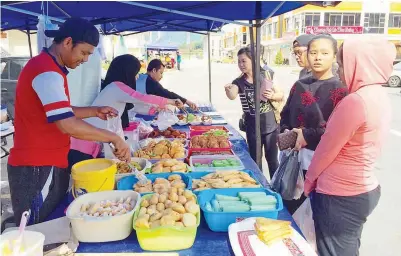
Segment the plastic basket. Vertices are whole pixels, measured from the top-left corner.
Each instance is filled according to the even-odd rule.
[[[192,172],[187,174],[191,179],[191,189],[192,187],[192,179],[200,179],[205,176],[213,172]],[[255,176],[252,171],[248,170],[241,170],[239,171],[244,172],[250,175],[257,183],[258,184],[262,186],[260,182]],[[202,191],[193,191],[194,194],[198,194]],[[206,189],[209,190],[217,190],[212,188],[210,189]],[[232,189],[231,187],[230,189]],[[249,187],[248,189],[250,189]],[[258,189],[257,187],[256,189]],[[203,191],[205,191],[204,189]]]
[[[241,160],[236,156],[235,155],[231,156],[211,155],[207,155],[209,156],[194,156],[190,157],[189,163],[192,169],[192,171],[197,172],[207,172],[221,170],[234,170],[232,169],[239,170],[243,170],[244,166]],[[239,161],[240,165],[239,166],[219,167],[195,167],[194,165],[195,163],[206,164],[211,165],[213,160],[227,160],[225,159],[230,159],[234,160]]]
[[[280,195],[268,189],[262,188],[240,188],[236,189],[213,189],[201,191],[198,195],[198,201],[200,206],[202,210],[209,228],[215,232],[227,232],[229,225],[235,222],[240,219],[254,217],[262,217],[274,219],[277,219],[279,210],[280,212],[283,208],[283,204],[282,199]],[[277,200],[276,210],[266,211],[233,212],[214,212],[206,210],[205,207],[206,202],[209,202],[214,199],[216,194],[231,196],[237,196],[239,192],[264,192],[268,195],[273,195]]]
[[[180,175],[182,179],[186,185],[186,189],[192,190],[192,180],[188,175],[181,173],[176,173],[172,172],[173,173],[171,173],[149,174],[145,175],[147,179],[151,180],[153,184],[153,182],[157,179],[155,178],[163,178],[167,179],[170,175],[176,174]],[[133,186],[138,182],[138,179],[134,176],[129,176],[121,179],[117,184],[117,190],[133,190]],[[141,195],[144,195],[153,193],[154,192],[151,192],[147,193],[141,193]]]
[[[143,250],[152,251],[171,251],[182,250],[190,248],[193,244],[195,240],[197,229],[200,223],[200,217],[201,213],[199,212],[197,216],[197,227],[178,227],[172,226],[168,227],[159,227],[152,229],[141,229],[135,227],[135,221],[139,213],[139,209],[138,208],[134,215],[133,227],[136,231],[137,236],[140,246]],[[151,197],[151,193],[142,197],[144,199],[148,199]]]

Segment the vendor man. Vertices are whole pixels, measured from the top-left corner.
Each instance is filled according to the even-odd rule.
[[[170,99],[180,99],[183,104],[187,104],[191,109],[197,110],[198,108],[196,104],[178,95],[177,94],[166,89],[159,83],[163,77],[164,69],[165,71],[165,66],[160,59],[153,59],[148,65],[147,70],[147,74],[140,75],[136,83],[136,90],[141,93],[146,94],[156,95],[162,97]]]
[[[130,161],[130,148],[121,137],[111,132],[93,127],[81,119],[91,117],[98,117],[104,119],[109,115],[116,116],[116,110],[110,107],[74,107],[70,105],[70,100],[67,81],[68,68],[74,69],[88,60],[89,55],[93,53],[99,41],[99,34],[96,28],[88,21],[77,18],[66,19],[58,30],[46,31],[45,35],[54,39],[53,44],[38,55],[29,60],[21,72],[16,87],[15,112],[15,129],[14,146],[11,150],[8,162],[8,176],[12,203],[16,224],[19,225],[22,213],[27,210],[31,210],[30,224],[43,222],[55,209],[65,196],[69,185],[70,174],[67,168],[68,164],[67,156],[70,148],[70,137],[107,143],[112,143],[116,149],[115,154],[121,160]]]

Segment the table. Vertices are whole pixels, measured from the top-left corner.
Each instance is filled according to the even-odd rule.
[[[228,233],[221,233],[213,232],[209,229],[203,216],[202,215],[200,226],[198,227],[197,234],[194,244],[191,248],[184,250],[178,252],[180,256],[220,256],[234,255],[231,249]],[[138,243],[134,230],[127,239],[121,241],[101,243],[80,243],[77,252],[84,253],[105,253],[128,252],[143,252]],[[265,177],[249,154],[248,148],[245,140],[231,125],[225,125],[233,134],[230,138],[233,145],[233,150],[242,161],[246,169],[248,169],[252,171],[264,187],[270,187]],[[281,210],[278,219],[283,220],[291,221],[294,228],[300,233],[301,232],[293,220],[289,212],[285,209]],[[68,203],[64,202],[59,208],[59,212],[67,207]],[[189,131],[188,126],[178,127],[177,129]],[[152,117],[144,116],[139,116],[145,120],[150,120]],[[52,215],[54,219],[56,216]]]
[[[1,149],[5,154],[1,156],[1,158],[5,157],[9,155],[9,151],[3,146],[7,145],[7,140],[5,139],[9,136],[13,135],[15,131],[13,125],[12,125],[6,130],[0,131],[1,139]]]

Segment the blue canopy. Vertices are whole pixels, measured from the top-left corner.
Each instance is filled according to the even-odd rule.
[[[36,30],[37,16],[41,14],[45,14],[53,18],[53,22],[61,22],[69,16],[87,18],[95,24],[101,24],[104,34],[113,34],[125,31],[143,32],[148,31],[216,31],[226,23],[232,23],[236,20],[249,20],[264,19],[271,14],[278,15],[303,6],[307,2],[255,1],[187,1],[183,2],[173,1],[126,2],[110,1],[45,1],[23,2],[7,2],[1,1],[1,30],[19,29],[24,30]]]

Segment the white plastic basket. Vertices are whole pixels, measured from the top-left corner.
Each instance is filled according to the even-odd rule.
[[[102,192],[89,193],[81,196],[74,200],[68,208],[66,214],[66,216],[70,219],[73,233],[80,242],[106,242],[122,240],[128,237],[132,231],[132,226],[133,216],[140,203],[140,194],[134,191],[104,191]],[[91,204],[106,200],[117,200],[122,197],[125,198],[130,197],[134,202],[135,207],[129,212],[123,215],[104,217],[80,217],[79,215],[81,206],[84,204]]]

